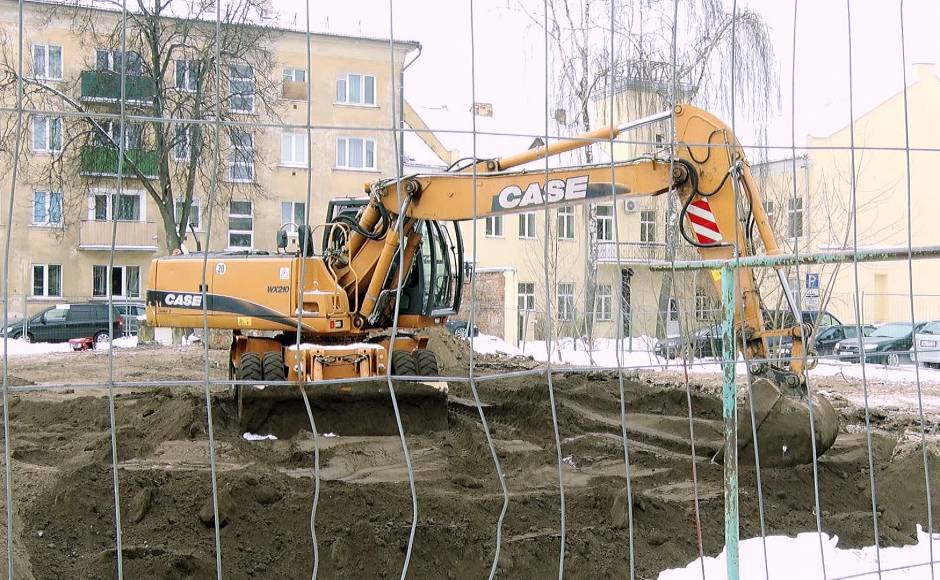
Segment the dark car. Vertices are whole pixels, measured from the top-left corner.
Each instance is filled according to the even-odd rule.
[[[469,335],[468,331],[469,325],[468,321],[460,320],[448,320],[445,324],[446,328],[454,335],[460,338],[467,338]],[[479,330],[474,324],[473,329],[473,335],[474,337],[479,335]]]
[[[657,342],[654,348],[655,354],[663,358],[672,359],[688,353],[695,357],[712,357],[721,356],[722,345],[720,324],[699,329],[687,337],[673,336]]]
[[[810,350],[815,352],[817,356],[826,356],[834,354],[835,345],[839,342],[848,338],[856,338],[858,329],[856,325],[847,325],[840,324],[832,326],[818,328],[815,335],[812,339]],[[784,359],[791,357],[792,337],[784,337],[780,343],[779,356]],[[863,336],[867,336],[876,329],[873,325],[862,325]]]
[[[856,362],[860,361],[860,347],[864,349],[866,362],[875,363],[883,363],[889,366],[898,366],[901,361],[909,358],[908,352],[912,346],[913,335],[927,323],[893,322],[878,327],[867,336],[860,338],[848,338],[839,342],[835,345],[834,352],[842,360]]]
[[[74,304],[60,304],[42,311],[23,322],[22,321],[10,326],[6,330],[7,335],[12,339],[23,338],[30,342],[64,342],[76,338],[92,337],[95,342],[107,342],[109,338],[109,321],[108,304],[100,301]],[[125,319],[115,305],[113,315],[115,338],[124,336]]]

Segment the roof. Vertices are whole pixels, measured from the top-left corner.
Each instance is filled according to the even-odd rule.
[[[118,14],[123,12],[116,3],[105,0],[75,0],[68,2],[61,0],[23,0],[25,4],[43,5],[64,8],[96,10]],[[279,19],[276,13],[268,18],[259,17],[257,22],[240,22],[235,24],[250,26],[257,26],[267,28],[275,32],[284,32],[302,34],[307,34],[307,28],[287,24]],[[388,38],[365,36],[350,35],[326,32],[311,31],[308,33],[313,37],[349,41],[374,43],[388,46],[392,40]],[[414,40],[394,39],[394,45],[411,50],[419,49],[421,46],[419,42]],[[207,22],[215,22],[214,18],[187,18],[185,14],[174,14],[170,13],[162,18],[178,20],[199,20]],[[135,12],[129,5],[128,12]]]

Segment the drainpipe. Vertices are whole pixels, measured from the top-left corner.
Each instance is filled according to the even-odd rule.
[[[399,167],[399,175],[404,175],[404,83],[404,76],[405,70],[411,66],[421,55],[422,47],[419,43],[417,49],[417,54],[401,68],[399,82],[399,147],[399,157],[398,161]]]

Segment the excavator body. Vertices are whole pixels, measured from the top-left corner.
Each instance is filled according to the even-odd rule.
[[[387,377],[427,377],[425,382],[411,381],[417,401],[435,401],[434,410],[445,410],[443,420],[417,423],[446,427],[446,387],[434,383],[440,367],[428,344],[427,328],[441,326],[459,310],[464,276],[463,244],[456,221],[587,203],[602,203],[629,196],[677,195],[680,204],[679,229],[685,242],[695,247],[704,259],[726,259],[757,254],[779,255],[780,251],[743,151],[728,127],[711,114],[688,104],[673,110],[497,159],[476,159],[448,173],[409,176],[367,184],[367,197],[331,201],[325,225],[312,229],[305,224],[285,224],[278,233],[278,253],[235,252],[164,257],[153,260],[147,295],[148,322],[153,326],[202,327],[205,314],[209,328],[233,330],[229,376],[239,380],[236,388],[241,419],[259,415],[250,399],[296,399],[297,387],[319,397],[337,395],[336,406],[371,398],[388,408]],[[764,324],[761,292],[751,268],[735,269],[735,336],[751,375],[744,410],[754,405],[757,441],[751,437],[750,413],[740,412],[739,445],[744,453],[758,449],[764,467],[808,463],[834,444],[839,419],[825,398],[808,396],[805,346],[813,328],[768,329]],[[665,156],[649,156],[606,164],[532,170],[516,169],[536,160],[573,150],[670,117],[675,119],[675,144]],[[791,356],[788,366],[772,360],[768,351],[768,337],[792,336]],[[796,321],[804,319],[781,271],[777,278]],[[297,251],[287,251],[287,231],[297,231]],[[262,389],[248,389],[253,382],[282,383]],[[313,246],[314,231],[320,235],[319,248]],[[277,411],[261,412],[269,420]]]

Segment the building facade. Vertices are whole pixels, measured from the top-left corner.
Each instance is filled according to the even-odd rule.
[[[230,23],[227,51],[245,56],[210,64],[214,48],[214,23],[166,16],[130,18],[124,48],[115,45],[121,14],[103,10],[52,8],[47,3],[25,2],[25,109],[11,221],[0,226],[12,229],[10,276],[10,309],[14,314],[33,312],[56,302],[93,299],[141,300],[151,260],[174,249],[164,225],[173,218],[177,232],[187,190],[193,192],[183,250],[276,250],[276,232],[287,222],[303,222],[309,181],[312,192],[309,223],[323,223],[330,198],[362,195],[364,183],[397,173],[393,109],[403,61],[419,44],[384,40],[325,34],[310,34],[311,70],[307,70],[308,35],[269,23]],[[197,46],[148,60],[142,23],[158,21]],[[17,4],[0,5],[0,27],[6,40],[16,39]],[[0,190],[4,209],[9,202],[13,147],[3,147],[4,182]],[[221,116],[217,150],[213,147],[215,104]],[[16,115],[9,112],[2,121],[7,136],[15,126]],[[122,110],[133,119],[122,132],[118,116]],[[119,171],[118,144],[123,138],[127,152]],[[15,104],[16,93],[8,90],[1,96],[5,105]],[[113,271],[108,269],[113,232],[115,250]],[[168,191],[176,198],[173,204],[161,203]],[[308,142],[308,88],[312,104]],[[15,72],[15,61],[1,64]],[[154,62],[168,65],[154,73]]]

